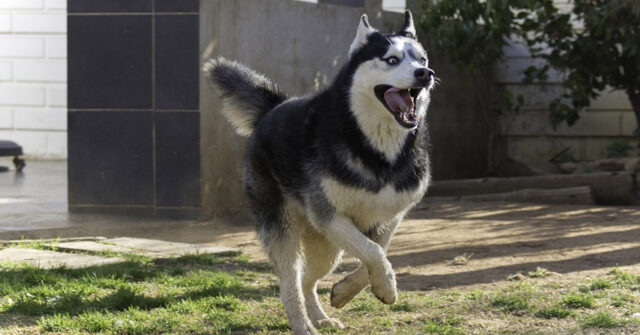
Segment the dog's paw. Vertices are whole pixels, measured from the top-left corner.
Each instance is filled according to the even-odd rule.
[[[381,275],[376,278],[371,278],[372,285],[371,289],[374,295],[382,302],[386,304],[393,304],[396,302],[397,296],[396,282],[395,275],[392,270]]]
[[[331,306],[335,308],[342,308],[365,288],[368,282],[362,283],[351,280],[347,275],[344,279],[333,285],[330,297]]]
[[[304,324],[303,326],[297,327],[292,325],[292,332],[296,335],[319,335],[319,334],[315,328],[315,327],[310,324]]]
[[[328,327],[336,327],[340,329],[344,329],[344,325],[337,319],[333,318],[326,318],[328,319],[323,319],[317,320],[313,322],[315,327],[319,328]]]

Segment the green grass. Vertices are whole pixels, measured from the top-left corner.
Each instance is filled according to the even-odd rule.
[[[562,302],[566,307],[574,309],[583,308],[593,308],[595,305],[595,298],[589,295],[585,294],[572,293],[564,296]]]
[[[505,312],[524,311],[528,310],[530,307],[528,299],[526,296],[518,295],[499,295],[494,298],[491,302],[491,306],[502,308]]]
[[[531,310],[531,301],[535,288],[525,283],[520,283],[508,288],[508,289],[494,296],[490,302],[491,306],[500,308],[505,312],[517,312],[522,313]]]
[[[46,241],[41,239],[39,240],[25,240],[23,236],[19,242],[13,243],[8,244],[7,247],[28,248],[32,249],[47,250],[57,250],[57,246],[59,243],[59,237],[54,240],[50,240]]]
[[[537,266],[536,271],[528,272],[527,276],[528,275],[531,278],[542,278],[546,277],[550,275],[550,272],[546,269],[539,267],[538,268]]]
[[[592,280],[588,285],[583,285],[578,289],[582,292],[585,293],[591,291],[607,290],[613,287],[613,283],[610,280],[602,278]]]
[[[613,316],[612,316],[605,312],[599,312],[593,315],[587,316],[583,322],[583,327],[588,328],[613,328],[621,326],[623,323],[622,321]]]
[[[0,334],[109,334],[126,335],[177,334],[288,334],[290,330],[278,293],[278,283],[268,264],[251,261],[246,255],[190,255],[180,258],[156,260],[143,257],[130,257],[126,262],[80,269],[57,268],[48,270],[26,265],[6,264],[0,266]],[[328,315],[342,320],[347,329],[330,328],[321,330],[322,334],[437,334],[443,335],[544,333],[545,329],[553,329],[561,333],[570,333],[581,328],[613,328],[612,334],[621,326],[629,333],[640,332],[640,322],[625,321],[634,313],[639,311],[638,276],[615,268],[610,274],[589,280],[567,281],[558,276],[538,277],[515,283],[505,281],[481,286],[444,288],[424,291],[400,291],[395,305],[384,305],[367,289],[341,310],[329,307],[330,286],[325,284],[317,291]]]
[[[461,323],[460,319],[454,318],[447,318],[443,319],[436,319],[427,321],[424,330],[427,334],[450,335],[460,335],[465,333],[458,327]]]
[[[390,305],[389,308],[391,311],[398,312],[413,312],[416,310],[416,306],[409,301],[408,299],[404,299],[399,301],[393,305]]]
[[[568,317],[574,315],[574,312],[562,306],[550,306],[552,307],[547,307],[541,309],[535,313],[536,316],[541,318],[550,319],[555,318],[560,319]]]
[[[180,258],[151,262],[140,260],[83,269],[69,269],[61,268],[48,270],[22,265],[9,266],[0,272],[1,313],[25,315],[39,317],[38,327],[45,332],[98,332],[132,334],[178,333],[201,332],[221,333],[237,330],[281,329],[286,328],[286,320],[278,305],[273,275],[264,272],[265,268],[262,264],[249,264],[246,256],[217,257],[212,255],[191,255]],[[245,312],[254,303],[262,304],[266,301],[278,313],[255,315]],[[193,315],[205,316],[193,319]]]
[[[635,275],[619,269],[620,268],[615,268],[609,273],[614,277],[614,281],[617,286],[630,289],[635,291],[640,290],[640,275]]]

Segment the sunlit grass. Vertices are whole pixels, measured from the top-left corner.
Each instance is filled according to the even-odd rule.
[[[0,326],[16,330],[7,334],[163,334],[283,334],[291,332],[279,297],[278,282],[267,263],[252,262],[246,255],[219,256],[203,254],[170,259],[130,258],[125,262],[81,269],[56,268],[43,269],[28,265],[6,264],[0,267]],[[640,322],[633,321],[632,314],[640,312],[639,276],[615,268],[607,275],[585,280],[568,281],[556,276],[530,276],[519,282],[499,282],[481,287],[440,289],[424,291],[400,291],[395,305],[386,305],[377,300],[368,288],[340,310],[329,307],[330,286],[322,286],[318,291],[323,305],[330,316],[340,319],[347,327],[321,329],[322,334],[501,334],[537,333],[537,329],[547,329],[539,333],[579,333],[594,328],[613,333],[622,328],[627,333],[640,333]],[[16,318],[30,321],[26,326],[11,322]]]

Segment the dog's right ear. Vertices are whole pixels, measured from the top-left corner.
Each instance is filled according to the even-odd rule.
[[[366,14],[363,14],[360,18],[356,36],[350,47],[349,52],[349,56],[351,57],[353,53],[365,44],[366,44],[369,36],[378,31],[372,27],[368,21],[368,18]]]

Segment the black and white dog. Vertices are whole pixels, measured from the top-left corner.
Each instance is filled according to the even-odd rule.
[[[434,72],[429,68],[426,52],[417,40],[411,13],[407,11],[403,28],[397,34],[383,35],[370,25],[365,14],[360,19],[356,37],[349,50],[349,58],[330,87],[314,95],[302,98],[290,98],[266,77],[241,64],[221,58],[210,60],[204,67],[207,78],[221,96],[223,103],[222,111],[240,135],[249,136],[244,168],[245,188],[249,204],[259,224],[259,235],[280,280],[280,296],[294,334],[317,334],[315,328],[327,325],[343,327],[339,321],[328,316],[320,305],[316,291],[317,282],[339,263],[343,250],[359,259],[362,265],[332,287],[331,305],[340,309],[370,283],[372,292],[385,304],[394,304],[397,295],[395,275],[386,256],[386,249],[399,223],[407,212],[423,197],[430,181],[427,132],[425,117],[430,98],[429,92],[434,82]]]

